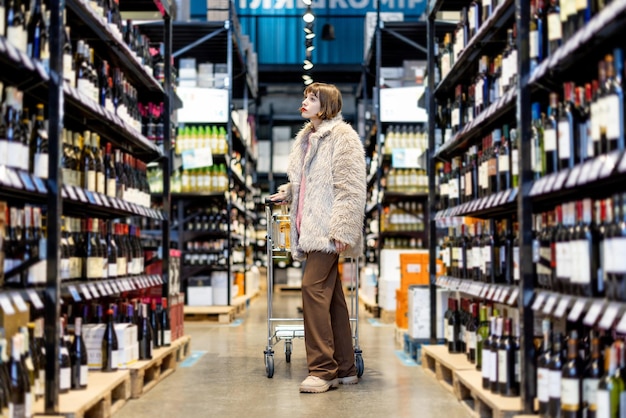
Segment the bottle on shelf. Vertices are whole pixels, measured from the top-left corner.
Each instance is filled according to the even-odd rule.
[[[101,370],[104,372],[112,372],[117,371],[119,362],[118,349],[118,341],[114,326],[114,313],[112,309],[107,310],[107,321],[101,345],[101,351],[102,365]]]
[[[162,307],[160,319],[160,326],[162,346],[167,347],[171,346],[172,339],[171,338],[171,328],[169,312],[168,305],[168,300],[165,296],[162,299]]]
[[[579,352],[579,342],[577,330],[572,330],[567,341],[567,359],[562,371],[561,386],[561,416],[564,418],[578,418],[582,416],[582,394],[583,372],[583,367]]]
[[[494,331],[492,335],[491,352],[491,365],[490,367],[491,373],[489,381],[489,388],[492,393],[499,394],[499,383],[501,374],[506,374],[506,369],[500,369],[499,348],[502,341],[503,333],[503,328],[504,318],[499,316],[493,318]]]
[[[596,414],[598,409],[598,391],[599,383],[604,371],[600,351],[600,341],[597,335],[593,331],[590,337],[590,355],[589,360],[583,372],[582,387],[582,415],[591,418],[596,418]]]
[[[88,382],[88,355],[85,343],[82,334],[82,318],[78,315],[74,321],[74,338],[70,350],[70,357],[72,370],[71,381],[72,389],[86,389]]]
[[[563,363],[562,354],[562,334],[555,332],[552,337],[553,338],[552,351],[548,368],[548,382],[549,402],[548,406],[549,416],[554,417],[560,416],[561,406],[561,387]]]
[[[619,416],[620,395],[622,383],[616,375],[618,366],[616,350],[614,346],[610,346],[605,349],[604,359],[605,363],[605,372],[598,384],[597,395],[597,407],[596,418],[607,417],[615,417]]]
[[[502,396],[511,397],[519,395],[519,388],[515,373],[515,347],[512,330],[513,325],[511,318],[503,318],[503,332],[498,349],[498,391]]]
[[[458,311],[458,301],[452,298],[450,306],[451,313],[448,319],[447,325],[448,329],[448,351],[451,353],[457,353],[461,352],[460,348],[460,315]]]
[[[61,317],[59,327],[59,367],[59,393],[66,393],[70,391],[71,387],[71,376],[72,372],[71,367],[71,363],[68,346],[65,341],[66,330],[65,329],[65,319]]]
[[[10,393],[8,405],[9,411],[13,412],[14,416],[28,417],[32,417],[32,407],[30,387],[27,383],[27,379],[24,378],[26,373],[21,360],[21,352],[23,336],[20,334],[16,334],[12,337],[11,344],[11,357],[8,366],[10,385],[9,384]]]
[[[489,337],[488,307],[482,305],[479,310],[479,324],[478,328],[476,332],[476,366],[477,370],[482,370],[485,366],[484,367],[485,362],[483,357],[483,353],[486,352],[485,345]]]

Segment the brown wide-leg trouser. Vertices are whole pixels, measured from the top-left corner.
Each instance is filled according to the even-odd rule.
[[[337,377],[356,375],[350,322],[348,310],[341,282],[338,276],[338,253],[311,252],[307,256],[302,282],[302,293],[306,351],[309,374],[327,380],[331,380]]]

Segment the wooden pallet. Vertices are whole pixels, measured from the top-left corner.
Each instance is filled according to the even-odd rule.
[[[235,318],[237,308],[234,306],[184,306],[185,321],[205,321],[216,322],[226,324],[231,323]]]
[[[372,301],[361,295],[359,295],[359,298],[364,307],[367,312],[371,313],[373,317],[378,318],[380,314],[380,308]]]
[[[131,396],[131,378],[129,370],[119,370],[112,373],[104,373],[96,371],[90,371],[88,379],[88,387],[84,390],[71,391],[68,393],[60,395],[58,408],[60,416],[71,418],[110,418],[124,405]],[[36,402],[34,410],[37,416],[44,414],[44,403],[42,399]]]
[[[424,345],[422,349],[422,366],[425,371],[436,378],[445,388],[453,393],[473,417],[482,418],[512,418],[522,413],[521,397],[509,398],[494,394],[490,391],[482,388],[482,375],[467,359],[464,354],[449,354],[445,345]]]
[[[391,324],[395,323],[396,319],[396,311],[394,311],[381,309],[379,310],[380,314],[380,322],[386,324]]]
[[[405,336],[408,332],[408,329],[401,328],[396,325],[395,327],[394,338],[395,345],[396,349],[401,349],[406,351],[405,348]]]
[[[466,358],[463,354],[450,354],[446,345],[426,345],[422,347],[422,368],[429,374],[435,377],[445,388],[454,393],[455,372],[462,370],[470,370],[476,367],[468,362]]]
[[[187,358],[191,352],[191,337],[186,335],[181,337],[173,342],[176,347],[176,361],[180,362]]]
[[[128,366],[130,372],[131,384],[131,398],[135,399],[152,389],[155,385],[175,371],[177,366],[177,355],[179,347],[181,343],[179,338],[169,347],[158,348],[153,350],[153,357],[151,360],[139,361]]]
[[[521,414],[522,410],[521,397],[505,397],[494,394],[490,391],[482,388],[482,375],[479,371],[473,370],[466,370],[455,373],[456,377],[455,382],[455,393],[459,399],[475,417],[504,418],[511,418]]]

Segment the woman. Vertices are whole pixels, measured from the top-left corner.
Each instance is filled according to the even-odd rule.
[[[309,120],[298,134],[291,152],[287,171],[289,183],[281,186],[270,200],[291,203],[291,250],[293,259],[306,261],[302,282],[302,290],[305,342],[309,375],[300,385],[300,393],[322,393],[339,384],[358,384],[356,372],[349,315],[338,270],[338,259],[340,254],[350,257],[360,257],[363,249],[363,225],[366,196],[366,172],[364,150],[358,134],[341,118],[342,96],[336,86],[322,83],[313,83],[305,89],[301,110],[302,117]]]

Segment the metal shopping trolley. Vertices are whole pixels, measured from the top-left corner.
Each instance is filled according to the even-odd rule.
[[[289,256],[290,248],[290,216],[287,211],[287,206],[273,202],[267,199],[265,203],[267,227],[266,245],[267,257],[267,346],[264,352],[266,373],[268,378],[272,378],[274,374],[274,352],[273,347],[283,340],[286,362],[290,364],[293,348],[293,340],[297,338],[304,338],[304,326],[302,318],[273,318],[273,266],[275,258],[283,258]],[[355,364],[357,371],[357,376],[361,377],[364,371],[364,364],[359,343],[358,322],[359,304],[358,298],[359,282],[358,259],[351,259],[350,280],[348,284],[350,312],[350,318],[355,357]]]

